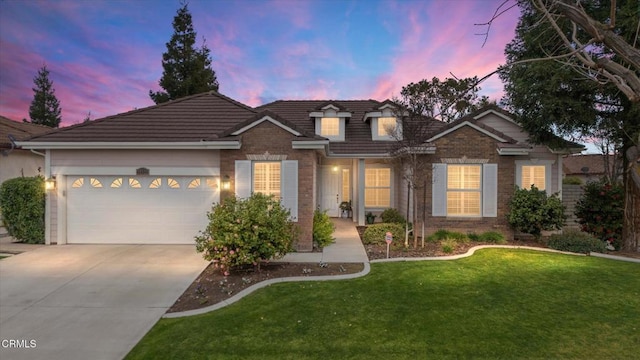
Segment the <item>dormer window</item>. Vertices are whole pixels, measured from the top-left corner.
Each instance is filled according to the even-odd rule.
[[[379,117],[377,125],[378,133],[378,137],[391,137],[395,133],[396,127],[396,117]]]
[[[372,136],[373,140],[380,140],[385,141],[396,140],[400,140],[401,133],[400,132],[400,128],[396,117],[379,117],[372,119]]]
[[[345,141],[345,129],[346,123],[351,116],[351,112],[336,104],[329,102],[317,108],[309,114],[312,119],[315,119],[315,133],[320,136],[327,138],[330,141]]]
[[[340,119],[336,117],[322,117],[320,123],[320,135],[324,137],[330,138],[334,138],[340,136]]]

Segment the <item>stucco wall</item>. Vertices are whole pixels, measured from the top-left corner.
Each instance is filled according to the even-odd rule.
[[[51,153],[51,166],[113,166],[150,167],[154,166],[163,167],[169,166],[184,167],[218,167],[220,158],[219,150],[53,150]]]
[[[12,178],[21,177],[32,177],[38,175],[44,175],[44,157],[25,150],[14,149],[14,150],[10,152],[8,156],[0,155],[0,183]]]

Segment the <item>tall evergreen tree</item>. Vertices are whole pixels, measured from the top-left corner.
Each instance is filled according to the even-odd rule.
[[[55,128],[59,127],[61,120],[61,110],[59,102],[55,95],[55,92],[52,81],[48,78],[50,73],[45,66],[38,70],[38,73],[34,79],[35,88],[32,89],[34,93],[34,97],[30,105],[29,111],[30,121],[31,123],[43,125]]]
[[[210,56],[210,51],[205,43],[200,49],[195,46],[197,35],[193,27],[192,17],[185,3],[178,11],[173,21],[174,32],[170,40],[166,45],[167,50],[163,55],[162,65],[164,70],[159,83],[164,90],[156,92],[150,91],[149,94],[152,100],[157,104],[182,97],[212,90],[218,91],[219,86],[215,72],[211,67],[212,60]]]

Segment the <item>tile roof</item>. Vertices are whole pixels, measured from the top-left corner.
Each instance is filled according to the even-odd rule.
[[[215,140],[227,129],[255,115],[255,111],[249,107],[223,95],[213,92],[208,92],[186,97],[161,104],[67,127],[46,135],[36,137],[30,140],[41,142],[191,142],[205,140]]]
[[[371,123],[366,120],[366,114],[377,111],[386,104],[395,104],[388,100],[381,102],[373,100],[280,100],[252,108],[214,91],[186,97],[165,103],[59,129],[47,134],[36,136],[28,139],[34,143],[164,143],[237,140],[243,135],[234,133],[265,116],[269,116],[283,125],[301,134],[298,140],[327,140],[315,134],[315,122],[309,115],[330,104],[352,114],[345,129],[345,141],[331,141],[328,148],[330,156],[385,156],[398,146],[394,141],[372,141]],[[494,105],[449,124],[426,118],[419,120],[428,122],[427,127],[420,127],[422,131],[434,135],[441,133],[463,122],[468,121],[506,140],[512,146],[518,142],[494,129],[480,123],[472,117],[491,109],[510,115]]]
[[[377,110],[382,104],[375,100],[279,100],[259,107],[256,110],[270,110],[289,120],[305,131],[311,133],[315,133],[315,122],[309,117],[309,113],[328,104],[333,104],[351,112],[352,116],[347,122],[345,129],[345,142],[329,142],[329,154],[334,156],[363,155],[383,156],[389,153],[395,145],[393,141],[372,141],[371,125],[367,122],[362,121],[366,113]]]
[[[0,148],[11,148],[11,142],[8,135],[12,135],[17,140],[24,140],[36,135],[47,133],[55,130],[46,126],[22,122],[15,121],[0,115]]]

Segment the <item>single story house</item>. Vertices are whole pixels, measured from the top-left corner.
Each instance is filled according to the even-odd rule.
[[[566,156],[563,160],[564,177],[574,177],[579,179],[584,184],[594,181],[598,181],[609,176],[610,178],[614,165],[616,168],[616,172],[621,178],[622,170],[622,159],[618,158],[611,154],[607,155],[599,154],[576,154],[574,155]]]
[[[49,127],[28,123],[14,121],[4,116],[0,116],[0,184],[6,180],[18,177],[30,177],[44,174],[44,169],[45,157],[43,153],[35,153],[29,150],[22,149],[15,144],[15,141],[24,140],[36,135],[44,134],[53,130]]]
[[[56,181],[56,189],[48,194],[46,218],[46,243],[193,243],[193,237],[207,225],[206,213],[214,203],[234,194],[243,198],[254,192],[271,194],[279,198],[300,228],[298,251],[312,251],[312,221],[314,209],[326,210],[331,216],[338,216],[340,202],[351,201],[353,223],[364,224],[366,212],[379,213],[387,208],[405,209],[408,201],[406,182],[390,148],[397,141],[388,130],[401,128],[394,102],[369,100],[329,100],[277,101],[253,108],[216,92],[209,92],[72,126],[19,143],[24,149],[36,149],[45,153],[45,176]],[[516,184],[527,187],[532,183],[554,194],[562,189],[562,155],[582,149],[557,150],[529,144],[526,135],[509,114],[493,105],[449,124],[430,119],[429,134],[419,148],[421,159],[429,165],[425,177],[427,185],[427,229],[432,230],[443,228],[473,231],[496,230],[510,234],[506,220],[507,204]]]

